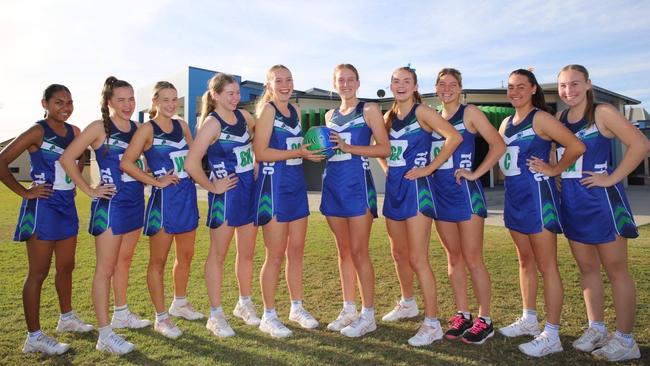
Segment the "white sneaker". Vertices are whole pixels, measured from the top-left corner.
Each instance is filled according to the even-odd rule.
[[[306,310],[302,306],[297,308],[293,308],[290,312],[289,316],[289,320],[297,322],[302,328],[308,329],[312,329],[317,328],[319,324],[317,320]]]
[[[412,346],[416,347],[425,346],[430,344],[443,338],[443,331],[440,325],[434,327],[426,324],[423,322],[418,331],[415,335],[408,340],[408,343]]]
[[[399,319],[412,318],[418,316],[419,310],[415,301],[407,303],[400,300],[394,308],[389,312],[382,317],[382,321],[391,322],[401,320]]]
[[[539,336],[540,332],[539,326],[537,322],[532,322],[526,321],[523,317],[519,317],[516,321],[509,325],[505,327],[500,328],[499,331],[501,334],[507,337],[516,337],[524,335]]]
[[[116,315],[119,313],[114,313],[112,318],[111,325],[114,328],[120,328],[139,329],[147,327],[151,325],[150,321],[146,319],[141,319],[135,314],[127,310],[122,312],[127,314],[125,315]]]
[[[349,337],[360,337],[368,333],[376,330],[376,324],[375,320],[373,316],[368,316],[364,314],[361,314],[349,325],[345,327],[340,331],[342,335]]]
[[[126,354],[130,352],[135,348],[133,344],[127,341],[119,335],[113,332],[111,332],[108,336],[104,337],[99,337],[95,347],[97,350],[107,352],[116,355],[122,355]]]
[[[77,332],[82,333],[91,331],[94,327],[90,324],[87,324],[80,319],[76,313],[72,312],[71,316],[64,320],[60,317],[57,325],[56,332]]]
[[[554,353],[564,351],[560,341],[559,337],[552,339],[546,332],[542,332],[531,341],[520,345],[518,347],[520,351],[529,356],[536,357],[540,357],[548,355]]]
[[[228,322],[223,313],[219,313],[215,318],[211,316],[208,320],[206,324],[206,328],[212,332],[215,336],[223,338],[227,337],[231,337],[235,335],[234,330],[230,326]]]
[[[181,317],[187,320],[196,320],[204,318],[204,315],[201,313],[196,311],[188,301],[183,305],[178,305],[173,301],[168,311],[169,314],[176,317]]]
[[[346,308],[343,308],[336,319],[327,325],[327,329],[333,331],[340,331],[344,328],[351,324],[358,316],[356,309],[353,311],[346,311]]]
[[[263,316],[260,323],[259,328],[262,332],[268,333],[272,337],[277,338],[281,338],[288,337],[292,335],[292,331],[285,326],[277,317],[272,318],[268,318]]]
[[[243,303],[240,301],[238,301],[233,311],[233,315],[242,319],[248,325],[252,325],[257,326],[261,323],[256,313],[255,305],[251,301],[247,301]]]
[[[616,336],[611,336],[605,346],[592,352],[593,356],[600,359],[604,359],[610,361],[620,361],[640,358],[641,356],[638,345],[634,340],[631,348],[621,342]]]
[[[608,336],[607,332],[603,333],[592,327],[588,327],[585,331],[582,336],[575,340],[572,344],[575,349],[584,352],[591,352],[596,349],[602,347],[606,345],[608,340]]]
[[[173,323],[171,318],[168,317],[161,321],[156,320],[154,324],[154,330],[160,333],[164,336],[168,338],[175,339],[182,335],[182,331]]]
[[[69,344],[59,342],[43,333],[34,341],[30,341],[28,336],[24,344],[23,353],[41,352],[49,355],[59,355],[67,352],[70,348]]]

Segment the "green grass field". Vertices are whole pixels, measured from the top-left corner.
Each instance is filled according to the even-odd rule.
[[[290,339],[275,340],[229,315],[230,322],[238,336],[227,339],[216,339],[204,326],[204,321],[177,321],[184,333],[178,340],[168,340],[149,328],[137,331],[125,330],[120,332],[136,345],[136,351],[124,357],[106,355],[95,350],[96,332],[81,335],[71,334],[58,335],[58,340],[72,344],[71,352],[58,357],[23,355],[21,349],[27,333],[22,311],[21,290],[27,266],[24,244],[11,242],[20,200],[4,187],[0,186],[0,308],[0,365],[30,364],[181,364],[188,365],[203,364],[308,365],[335,364],[409,365],[440,364],[478,365],[491,364],[531,364],[536,361],[518,352],[517,345],[528,340],[524,338],[511,340],[497,335],[481,346],[466,345],[459,342],[442,341],[425,348],[411,348],[405,341],[416,332],[422,318],[398,323],[378,323],[378,330],[360,339],[350,339],[326,330],[325,325],[339,314],[341,303],[335,245],[324,218],[316,213],[311,215],[306,246],[304,280],[306,306],[322,323],[318,329],[309,331],[294,327],[292,322],[286,322],[295,333]],[[514,246],[505,228],[487,226],[485,234],[485,256],[493,283],[493,317],[496,327],[507,325],[520,314],[521,304],[518,283],[517,261]],[[545,365],[595,364],[591,356],[573,350],[570,343],[582,333],[586,320],[577,269],[566,242],[562,236],[559,242],[559,260],[565,291],[561,336],[565,352],[542,359]],[[636,281],[638,302],[635,335],[642,351],[642,359],[632,364],[650,364],[650,282],[646,271],[650,268],[650,226],[642,227],[640,239],[630,241],[629,254],[631,271]],[[94,268],[94,240],[86,231],[90,200],[80,193],[77,198],[81,224],[74,281],[73,305],[82,318],[91,323],[95,323],[90,297],[91,284]],[[371,241],[371,252],[376,274],[376,309],[378,318],[393,307],[399,295],[399,288],[393,266],[384,223],[381,219],[374,224]],[[142,237],[133,262],[128,296],[131,310],[151,320],[154,315],[146,285],[147,239]],[[209,244],[208,233],[202,218],[197,237],[196,251],[188,295],[196,308],[206,314],[209,308],[202,272]],[[443,323],[455,310],[446,273],[446,259],[435,234],[431,239],[430,258],[438,282],[439,316]],[[54,335],[59,310],[51,273],[44,286],[41,308],[41,322],[44,332]],[[230,315],[238,296],[234,270],[234,244],[226,263],[223,303],[224,310]],[[285,284],[281,279],[278,296],[277,310],[283,321],[288,318],[289,300]],[[614,313],[611,296],[606,298],[606,321],[610,330],[614,330]],[[261,232],[258,236],[255,270],[257,275],[262,263],[264,251]],[[255,279],[254,296],[259,315],[262,309],[259,287]],[[172,295],[170,257],[167,285],[168,305]],[[538,301],[540,313],[543,317],[541,280]],[[204,215],[207,206],[202,202],[199,208]],[[476,314],[476,303],[472,300],[472,310]]]

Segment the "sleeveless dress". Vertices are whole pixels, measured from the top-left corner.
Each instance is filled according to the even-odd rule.
[[[184,163],[189,147],[185,139],[181,123],[177,120],[172,120],[172,131],[168,134],[160,128],[155,121],[150,120],[153,130],[153,143],[149,150],[144,152],[149,167],[155,177],[161,177],[171,170],[181,179],[177,185],[170,185],[164,188],[152,187],[150,196],[146,210],[144,232],[148,236],[153,236],[162,228],[169,234],[178,234],[197,229],[199,217],[197,203],[197,191],[194,183],[185,170]]]
[[[323,215],[339,217],[351,217],[363,215],[369,210],[376,219],[377,215],[376,192],[370,169],[369,158],[348,153],[344,153],[337,148],[334,155],[327,160],[323,176],[323,184],[320,210]],[[370,144],[372,131],[365,120],[363,113],[365,102],[359,102],[353,112],[343,116],[337,107],[333,112],[331,118],[327,123],[327,127],[338,133],[340,138],[352,145],[366,146]]]
[[[123,155],[138,127],[135,122],[130,121],[130,129],[126,132],[120,131],[111,120],[110,124],[108,141],[94,151],[100,172],[100,177],[102,184],[114,184],[117,192],[111,199],[97,198],[93,199],[91,206],[91,215],[88,232],[96,236],[111,228],[114,235],[124,234],[143,227],[144,215],[144,185],[121,170],[119,165]],[[144,168],[143,161],[139,159],[135,162],[140,168]]]
[[[474,163],[476,134],[469,131],[465,126],[464,119],[465,105],[460,105],[458,111],[448,120],[464,139],[447,161],[440,166],[434,173],[432,178],[435,195],[435,203],[437,211],[437,220],[454,222],[468,221],[473,213],[483,218],[487,217],[487,208],[486,201],[480,180],[470,181],[462,178],[460,185],[456,183],[455,171],[459,169],[466,169],[471,171]],[[433,160],[442,149],[445,139],[434,131],[431,135],[433,140],[431,154]]]
[[[611,140],[600,133],[595,122],[589,127],[588,121],[584,118],[575,123],[568,122],[568,109],[561,114],[561,122],[575,134],[586,146],[586,152],[577,159],[575,163],[561,174],[562,181],[561,198],[561,217],[565,236],[571,240],[587,244],[598,244],[612,242],[618,235],[628,238],[635,238],[639,235],[622,183],[618,183],[610,187],[598,187],[588,188],[580,183],[581,179],[588,176],[582,172],[587,171],[610,174],[613,170],[609,165],[609,161],[611,154]],[[558,145],[557,153],[559,160],[564,152],[564,147]]]
[[[393,220],[403,220],[416,216],[419,212],[431,218],[436,218],[436,211],[431,176],[422,177],[415,180],[408,180],[403,176],[414,167],[423,167],[429,164],[430,160],[429,155],[431,148],[431,135],[422,128],[416,117],[416,110],[420,104],[415,104],[407,115],[401,120],[395,116],[389,133],[389,140],[391,147],[391,153],[387,161],[388,169],[383,210],[383,216]]]
[[[30,154],[30,175],[34,183],[41,184],[51,184],[54,193],[48,198],[23,199],[14,236],[14,241],[27,241],[32,235],[36,234],[39,240],[54,241],[66,239],[77,235],[79,226],[77,213],[74,198],[76,186],[63,169],[59,162],[59,158],[74,138],[74,130],[70,124],[64,123],[66,130],[66,136],[59,136],[51,129],[45,120],[35,122],[42,127],[44,131],[43,139],[40,148]]]
[[[534,108],[517,126],[512,124],[514,115],[509,118],[503,138],[506,144],[506,151],[499,161],[500,169],[506,177],[505,182],[504,220],[506,228],[526,234],[540,233],[544,228],[554,233],[562,233],[562,228],[559,216],[559,197],[554,180],[543,174],[534,172],[528,168],[526,160],[534,156],[548,163],[551,146],[551,142],[540,138],[533,129],[533,119],[538,110]]]
[[[239,180],[237,184],[233,189],[221,194],[208,193],[208,215],[206,225],[212,228],[217,228],[225,222],[232,227],[242,226],[253,222],[255,217],[254,202],[254,192],[255,186],[253,170],[254,162],[250,136],[245,118],[239,110],[235,110],[236,124],[231,126],[215,112],[209,113],[220,123],[221,133],[218,139],[208,147],[207,155],[211,173],[210,180],[224,178],[235,172]]]
[[[278,222],[290,222],[308,216],[309,212],[307,196],[307,189],[301,157],[284,161],[268,162],[260,162],[255,194],[255,224],[259,226],[268,223],[274,216]],[[299,149],[303,141],[303,135],[296,109],[291,104],[287,105],[291,113],[289,117],[284,116],[278,109],[273,102],[269,102],[275,110],[273,130],[269,142],[269,147],[281,150],[290,150]]]

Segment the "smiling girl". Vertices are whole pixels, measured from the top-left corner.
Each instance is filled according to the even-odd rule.
[[[502,122],[500,130],[507,147],[506,152],[499,161],[501,170],[505,176],[505,187],[504,220],[516,246],[519,262],[519,276],[523,307],[523,315],[510,325],[499,329],[500,333],[508,337],[527,335],[536,336],[533,341],[519,345],[519,350],[528,355],[538,357],[563,351],[559,336],[559,328],[563,297],[563,289],[557,262],[557,233],[562,232],[559,216],[559,197],[553,177],[558,175],[578,158],[584,151],[584,145],[556,119],[547,112],[543,91],[532,72],[519,68],[511,73],[508,80],[507,95],[516,112]],[[539,332],[536,308],[537,274],[538,268],[541,273],[544,285],[544,293],[547,321],[543,332]],[[553,168],[547,165],[553,141],[567,147],[564,155]]]
[[[634,326],[636,302],[634,282],[628,270],[627,249],[627,239],[638,237],[638,232],[621,181],[643,160],[650,150],[650,141],[611,105],[595,103],[593,90],[587,69],[580,65],[566,65],[558,75],[558,92],[561,99],[570,107],[558,114],[559,120],[585,144],[587,150],[575,163],[562,173],[561,214],[564,231],[581,274],[581,281],[588,319],[588,327],[582,336],[573,343],[574,348],[584,352],[591,352],[594,356],[612,361],[617,361],[640,358],[640,351],[631,333]],[[602,263],[611,282],[616,318],[616,333],[610,338],[604,323],[604,288],[600,270]],[[617,138],[627,147],[623,159],[614,170],[610,165],[611,148],[613,138]],[[564,147],[558,147],[559,156],[564,151]]]
[[[183,333],[172,321],[169,315],[180,317],[190,320],[201,319],[203,315],[195,311],[186,298],[190,267],[194,252],[195,236],[199,218],[197,204],[196,187],[183,166],[192,139],[187,122],[174,118],[178,102],[176,89],[170,82],[160,81],[154,87],[150,121],[145,123],[137,130],[124,154],[119,167],[135,179],[152,186],[151,195],[146,209],[144,232],[150,239],[150,254],[147,278],[150,294],[156,313],[155,330],[165,336],[171,338],[176,338]],[[174,291],[174,299],[167,313],[165,308],[163,280],[166,260],[173,241],[175,242],[176,256],[173,269]],[[145,172],[136,162],[143,151],[149,168],[153,173],[153,177]]]
[[[232,76],[219,73],[210,79],[202,100],[201,122],[197,136],[188,154],[187,161],[187,170],[196,182],[209,192],[209,203],[207,224],[210,228],[210,248],[205,265],[205,278],[211,310],[206,327],[219,337],[229,337],[235,334],[228,322],[221,306],[221,290],[223,279],[224,263],[232,237],[236,234],[236,270],[240,296],[233,313],[244,320],[248,325],[259,325],[260,321],[256,314],[255,307],[251,299],[251,286],[253,271],[253,260],[257,230],[253,223],[254,219],[254,162],[251,143],[254,126],[254,119],[247,111],[236,108],[240,100],[240,86]],[[201,163],[206,151],[211,174],[209,179],[205,174]]]
[[[300,121],[300,109],[290,101],[293,91],[293,78],[289,69],[282,65],[275,65],[268,70],[264,93],[257,103],[257,112],[256,135],[253,143],[255,156],[259,164],[259,174],[256,184],[256,225],[263,226],[263,234],[266,252],[265,259],[260,275],[260,281],[265,309],[259,328],[273,337],[288,337],[293,333],[277,317],[275,309],[275,296],[279,274],[282,263],[286,257],[286,279],[291,299],[291,307],[289,319],[296,322],[303,328],[311,329],[318,327],[318,322],[303,306],[302,272],[305,241],[309,211],[308,206],[306,185],[302,163],[303,158],[318,162],[325,157],[307,149],[307,145],[302,144],[303,136]]]
[[[334,155],[328,159],[323,176],[323,189],[320,209],[334,234],[339,256],[338,261],[343,297],[343,308],[336,320],[327,325],[329,329],[350,337],[358,337],[376,329],[374,310],[374,272],[368,249],[370,233],[373,219],[377,217],[376,194],[368,157],[387,158],[390,152],[390,147],[379,107],[376,103],[359,102],[356,94],[360,85],[358,72],[354,66],[349,64],[339,64],[334,71],[334,87],[341,98],[340,108],[328,111],[325,117],[327,126],[333,131],[331,140],[337,145]],[[357,314],[355,302],[355,289],[358,278],[362,304],[361,315]],[[370,145],[371,139],[375,139],[375,144]]]
[[[65,123],[74,110],[71,94],[67,87],[59,84],[52,84],[45,89],[40,105],[45,111],[45,117],[15,139],[0,152],[0,180],[14,192],[23,198],[18,223],[13,240],[26,242],[28,270],[22,293],[24,312],[28,333],[23,349],[23,353],[40,352],[51,355],[64,353],[70,348],[68,344],[61,343],[43,333],[40,326],[40,296],[43,283],[48,275],[54,253],[56,270],[55,283],[61,313],[57,327],[57,332],[88,332],[94,328],[83,322],[72,309],[71,293],[72,289],[72,272],[74,268],[78,228],[78,220],[74,198],[75,186],[73,182],[66,174],[59,162],[59,157],[79,132],[78,127]],[[29,152],[31,165],[30,174],[33,182],[29,187],[25,187],[18,182],[7,166],[25,151]],[[85,157],[81,154],[73,158],[79,160],[75,168],[80,171],[84,168]]]
[[[460,103],[462,84],[461,72],[452,68],[445,68],[437,74],[436,93],[443,105],[441,115],[450,122],[463,137],[463,141],[453,154],[433,175],[434,196],[438,215],[435,221],[436,229],[440,240],[447,254],[448,274],[458,311],[449,321],[450,327],[445,334],[446,338],[451,339],[461,338],[464,343],[481,344],[494,333],[490,316],[491,290],[490,276],[483,260],[483,233],[484,219],[487,215],[487,206],[479,178],[487,172],[498,160],[505,150],[505,145],[498,132],[478,108],[470,104],[464,105]],[[475,138],[478,133],[489,144],[489,151],[480,165],[473,171]],[[466,267],[470,272],[473,288],[479,307],[478,317],[473,323],[467,298],[467,282]],[[432,156],[436,156],[447,142],[434,131]]]
[[[417,76],[414,71],[408,67],[400,67],[392,73],[390,87],[395,99],[391,108],[384,116],[392,152],[388,159],[381,163],[387,171],[385,198],[383,209],[396,270],[400,284],[402,299],[395,308],[382,319],[387,321],[396,320],[402,317],[413,317],[419,315],[413,296],[413,272],[417,276],[424,299],[425,307],[425,318],[417,334],[409,339],[408,343],[413,346],[424,346],[441,339],[443,335],[437,316],[437,304],[436,283],[429,261],[428,251],[430,239],[432,218],[437,217],[431,176],[452,154],[463,139],[451,125],[432,109],[421,103],[421,98],[418,92]],[[432,161],[430,157],[432,131],[445,138],[446,142],[437,156]]]

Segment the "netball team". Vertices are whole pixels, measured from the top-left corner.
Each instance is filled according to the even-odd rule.
[[[563,67],[557,77],[559,98],[569,107],[553,116],[546,107],[543,90],[530,70],[517,69],[508,76],[507,96],[515,111],[496,130],[477,106],[461,103],[462,79],[460,71],[447,67],[438,73],[434,89],[442,107],[438,111],[422,103],[416,72],[407,66],[392,72],[389,85],[395,101],[384,115],[377,103],[359,101],[357,94],[361,81],[356,67],[342,63],[334,68],[333,85],[342,102],[324,116],[335,150],[331,158],[303,143],[300,107],[290,101],[295,87],[290,69],[282,65],[271,66],[254,114],[239,108],[240,86],[234,77],[219,72],[210,79],[194,137],[187,123],[175,116],[178,105],[177,89],[165,80],[154,85],[149,121],[140,124],[131,119],[135,109],[134,88],[126,81],[107,77],[101,93],[101,117],[82,130],[66,122],[74,110],[71,92],[61,84],[47,86],[40,101],[46,115],[0,151],[0,180],[23,199],[13,240],[26,242],[28,270],[23,289],[23,307],[28,330],[23,352],[64,353],[71,347],[42,332],[39,317],[41,289],[55,256],[55,284],[61,310],[56,332],[88,332],[94,329],[73,311],[71,290],[79,222],[74,200],[76,187],[92,198],[89,233],[95,237],[96,263],[92,287],[99,350],[120,355],[135,348],[114,329],[149,327],[151,322],[130,311],[126,299],[131,262],[141,231],[149,238],[148,290],[155,310],[154,330],[171,339],[183,335],[174,318],[203,319],[186,296],[199,218],[196,183],[209,192],[206,224],[210,229],[210,246],[203,270],[210,307],[206,328],[217,337],[235,336],[221,303],[224,264],[233,235],[236,243],[235,271],[240,294],[232,315],[276,338],[293,335],[275,311],[276,292],[283,261],[291,304],[288,320],[310,330],[320,325],[303,303],[303,261],[309,211],[303,161],[325,162],[320,209],[336,240],[342,299],[341,313],[326,326],[346,337],[359,337],[376,330],[374,269],[369,251],[370,228],[378,216],[377,195],[370,168],[370,158],[377,159],[387,178],[383,208],[401,299],[381,320],[389,322],[421,315],[414,294],[414,278],[418,279],[425,315],[420,327],[407,343],[417,348],[445,338],[480,345],[493,335],[491,279],[483,257],[483,234],[488,205],[479,179],[498,162],[505,179],[504,221],[511,234],[518,257],[522,312],[512,323],[497,330],[505,337],[533,337],[518,347],[523,353],[537,357],[563,351],[559,335],[564,290],[557,263],[557,233],[566,235],[580,273],[588,325],[572,347],[602,359],[614,361],[640,358],[640,350],[632,335],[636,304],[635,286],[627,267],[627,239],[639,236],[621,181],[648,155],[650,141],[611,105],[596,103],[588,71],[580,64]],[[428,257],[432,223],[447,256],[447,269],[456,308],[444,330],[438,318],[436,281]],[[260,275],[263,308],[260,317],[252,298],[253,262],[257,231],[261,227],[266,252]],[[17,182],[7,166],[26,150],[30,154],[32,183],[27,187]],[[602,265],[611,283],[617,328],[611,334],[605,326]],[[94,149],[101,183],[93,187],[83,176],[84,151]],[[164,281],[165,265],[173,243],[176,255],[173,267],[173,299],[167,308]],[[540,328],[536,304],[539,271],[542,279],[546,321]],[[490,147],[483,161],[475,166],[475,137],[480,136]],[[615,138],[628,148],[618,166],[612,166],[612,142]],[[467,271],[479,311],[472,315],[468,300]],[[146,203],[144,185],[152,186]],[[113,295],[113,314],[109,318],[111,291]],[[207,154],[208,174],[201,161]],[[355,302],[358,285],[361,307]]]

